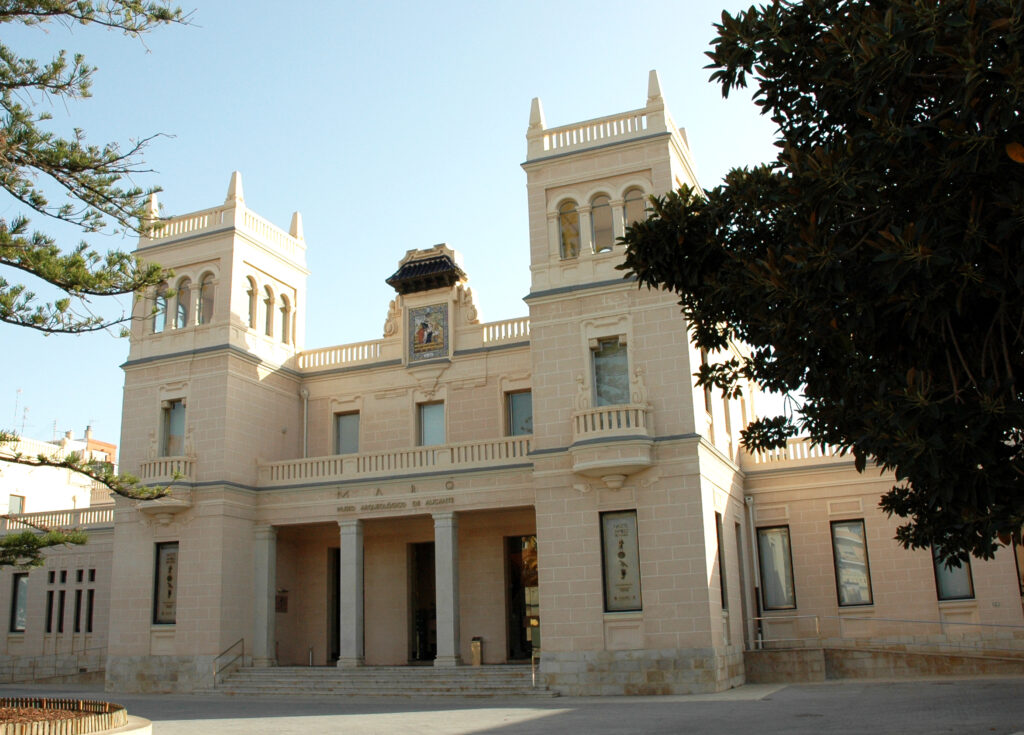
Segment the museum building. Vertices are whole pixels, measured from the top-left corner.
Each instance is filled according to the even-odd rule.
[[[531,281],[527,317],[482,324],[460,255],[445,245],[407,251],[385,280],[395,290],[378,340],[324,348],[305,348],[306,245],[297,213],[286,232],[247,209],[238,172],[222,206],[171,218],[139,241],[137,255],[174,270],[174,279],[137,301],[125,377],[120,469],[172,487],[171,496],[141,503],[119,499],[96,566],[104,629],[76,645],[105,646],[107,686],[121,690],[210,688],[216,656],[241,641],[251,666],[461,666],[472,661],[476,641],[485,665],[538,661],[543,683],[564,694],[716,692],[745,682],[744,651],[782,641],[878,639],[958,630],[967,636],[1015,638],[1023,624],[1016,554],[1008,548],[989,561],[946,570],[926,551],[904,551],[893,540],[897,521],[883,516],[876,503],[894,479],[877,471],[855,472],[852,460],[797,439],[776,453],[749,455],[739,445],[739,430],[757,413],[757,386],[732,400],[693,385],[700,363],[725,358],[692,347],[675,295],[641,288],[618,270],[624,226],[644,216],[646,197],[696,183],[687,137],[668,113],[652,71],[644,107],[563,127],[547,127],[538,99],[530,111],[526,161]],[[45,614],[46,571],[77,568],[72,550],[56,553],[21,594],[0,583],[14,607]],[[10,632],[5,653],[66,651],[72,636],[28,630]]]

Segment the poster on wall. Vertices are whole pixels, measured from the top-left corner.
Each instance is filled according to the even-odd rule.
[[[636,510],[602,513],[601,518],[605,609],[609,612],[638,611],[642,609],[638,543],[637,534]]]
[[[154,607],[154,624],[174,624],[176,620],[176,603],[178,556],[178,542],[168,542],[157,544],[156,575],[156,589]]]
[[[408,340],[408,348],[409,362],[448,357],[448,303],[409,309]]]

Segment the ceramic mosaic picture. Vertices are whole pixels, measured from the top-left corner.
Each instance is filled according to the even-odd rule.
[[[412,362],[437,358],[448,356],[448,304],[438,304],[409,309],[409,327],[408,331],[409,349],[409,361]]]

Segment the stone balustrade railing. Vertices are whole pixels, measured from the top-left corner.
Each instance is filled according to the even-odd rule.
[[[647,109],[639,109],[560,127],[545,129],[542,134],[543,152],[549,155],[587,148],[612,141],[618,142],[646,135],[648,128]]]
[[[530,450],[531,436],[518,436],[490,440],[426,447],[417,447],[395,451],[326,456],[264,463],[259,465],[259,485],[271,487],[314,482],[327,482],[383,475],[404,475],[439,469],[468,469],[502,465],[526,458]]]
[[[298,365],[300,369],[316,369],[364,364],[381,360],[383,340],[378,339],[369,341],[317,349],[303,352],[298,355]]]
[[[769,450],[761,450],[753,452],[744,452],[742,459],[742,465],[749,466],[778,465],[783,463],[800,462],[810,462],[826,460],[845,460],[852,461],[852,457],[843,457],[837,448],[829,445],[824,446],[812,443],[809,438],[799,438],[789,439],[786,446]]]
[[[144,239],[151,241],[169,240],[188,235],[196,234],[221,227],[228,221],[227,213],[229,209],[222,206],[199,211],[178,217],[161,220],[157,225]]]
[[[304,263],[305,246],[303,241],[296,238],[248,209],[234,205],[222,205],[222,206],[161,220],[153,230],[141,239],[140,246],[157,243],[200,234],[232,225],[253,234],[258,240],[271,244],[293,259]]]
[[[144,461],[140,466],[138,475],[140,480],[147,483],[158,482],[169,482],[176,479],[183,480],[193,480],[194,458],[185,456],[167,456]]]
[[[630,436],[648,437],[652,434],[649,418],[650,407],[645,404],[623,404],[597,407],[575,411],[572,416],[574,442],[605,437]]]
[[[7,517],[0,517],[0,533],[15,532],[40,528],[52,529],[81,528],[112,526],[114,522],[114,505],[87,508],[39,512]]]
[[[490,346],[524,341],[529,339],[530,331],[530,322],[528,317],[517,318],[482,324],[484,346]]]

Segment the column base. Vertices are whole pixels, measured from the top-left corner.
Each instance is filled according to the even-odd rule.
[[[274,667],[278,664],[275,659],[271,658],[259,657],[261,658],[254,657],[252,660],[252,667],[257,668],[265,668]]]
[[[342,669],[350,669],[362,667],[364,664],[363,658],[359,657],[352,658],[339,658],[337,662],[337,668]]]
[[[457,655],[453,656],[436,656],[432,666],[440,668],[456,667],[461,665],[461,657]]]

